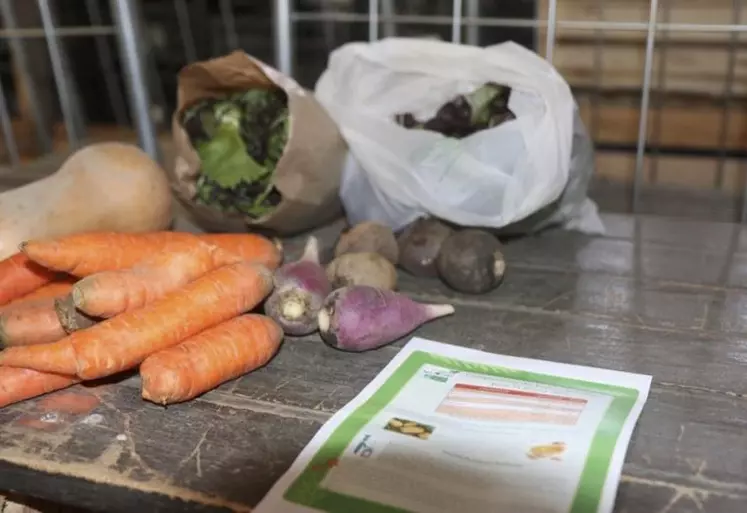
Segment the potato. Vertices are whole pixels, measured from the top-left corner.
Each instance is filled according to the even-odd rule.
[[[395,290],[397,283],[397,273],[393,265],[384,257],[376,253],[366,252],[368,253],[348,253],[335,258],[326,268],[327,276],[334,289],[355,285],[362,285],[389,290]]]
[[[399,256],[399,248],[395,237],[391,228],[380,223],[370,221],[357,224],[347,231],[342,233],[335,248],[335,258],[344,254],[357,253],[376,253],[384,257],[394,265],[397,264]]]

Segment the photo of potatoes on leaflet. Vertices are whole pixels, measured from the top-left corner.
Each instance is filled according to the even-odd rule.
[[[527,454],[528,458],[533,460],[540,459],[550,459],[556,461],[561,461],[563,453],[567,450],[567,444],[561,441],[557,441],[544,445],[537,445],[530,448]]]
[[[425,440],[429,438],[435,428],[432,426],[416,422],[411,420],[398,418],[395,417],[389,420],[383,429]]]

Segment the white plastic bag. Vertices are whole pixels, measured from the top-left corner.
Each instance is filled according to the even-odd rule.
[[[315,95],[337,123],[350,149],[341,184],[341,196],[349,221],[378,220],[397,230],[427,213],[463,226],[480,226],[528,232],[555,222],[588,232],[603,233],[603,225],[585,191],[593,169],[592,144],[581,122],[569,87],[553,67],[535,53],[511,42],[485,48],[425,40],[392,38],[372,43],[349,43],[331,53],[328,67],[317,82]],[[511,86],[509,107],[517,118],[458,140],[425,130],[410,130],[395,123],[394,114],[411,111],[419,120],[433,115],[439,107],[457,95],[470,92],[488,82]]]

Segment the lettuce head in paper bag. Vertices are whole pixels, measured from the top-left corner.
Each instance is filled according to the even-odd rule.
[[[176,155],[171,177],[176,195],[203,228],[216,231],[244,231],[247,226],[267,229],[283,234],[300,232],[327,222],[341,214],[338,190],[346,147],[335,125],[314,98],[290,78],[242,52],[234,52],[226,56],[185,66],[179,74],[178,106],[172,121]]]

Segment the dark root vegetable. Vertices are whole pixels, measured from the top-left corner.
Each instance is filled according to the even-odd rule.
[[[342,233],[335,248],[335,257],[345,254],[354,253],[376,253],[382,256],[396,266],[399,256],[399,250],[396,239],[391,228],[380,223],[369,221],[355,225],[347,231]]]
[[[376,253],[347,253],[332,260],[327,267],[327,278],[332,285],[333,289],[355,285],[365,285],[382,289],[393,290],[397,288],[397,271],[387,259]]]
[[[318,323],[321,336],[328,345],[345,351],[360,352],[377,348],[392,342],[408,334],[427,322],[454,313],[454,308],[450,305],[421,304],[397,292],[365,286],[352,286],[335,290],[326,299],[318,317]]]
[[[302,257],[297,261],[286,264],[277,269],[274,275],[274,290],[267,299],[264,306],[265,313],[279,324],[286,334],[296,336],[306,335],[317,330],[317,316],[325,298],[332,289],[326,276],[324,268],[319,264],[319,244],[316,237],[311,236],[307,241]]]
[[[400,235],[398,239],[399,251],[399,265],[406,271],[414,276],[434,278],[438,276],[436,261],[444,240],[454,231],[436,218],[419,218],[408,226]]]
[[[446,285],[459,292],[475,294],[481,294],[493,289],[501,283],[505,272],[505,262],[501,249],[501,245],[497,238],[485,231],[474,229],[466,229],[452,234],[443,243],[437,261],[439,275]]]

